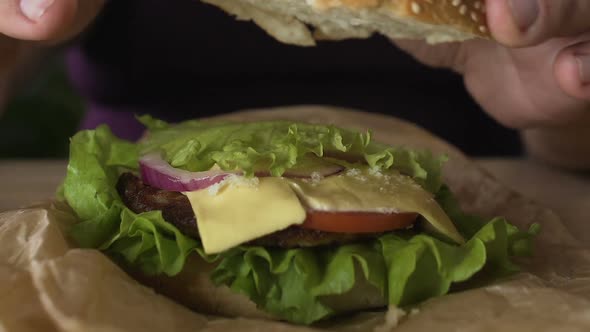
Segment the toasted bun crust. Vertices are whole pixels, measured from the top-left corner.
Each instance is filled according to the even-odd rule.
[[[458,41],[479,37],[489,38],[485,12],[485,0],[201,0],[219,7],[241,20],[252,20],[280,42],[304,46],[313,46],[317,40],[326,39],[367,38],[376,32],[395,39],[424,39],[430,43]]]
[[[136,271],[128,271],[135,279],[152,288],[157,292],[166,296],[196,311],[207,314],[230,317],[240,317],[276,320],[273,316],[257,308],[256,304],[250,301],[245,295],[233,292],[226,286],[215,286],[210,279],[210,275],[215,265],[204,261],[199,255],[194,254],[189,257],[183,270],[177,275],[173,277],[162,275],[154,277],[148,277]],[[351,291],[343,295],[323,298],[324,303],[339,312],[350,312],[385,307],[386,302],[376,287],[370,285],[362,276],[360,269],[356,272],[357,282]]]

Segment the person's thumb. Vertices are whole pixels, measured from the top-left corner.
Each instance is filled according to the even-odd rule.
[[[91,22],[101,9],[105,0],[2,0],[0,3],[0,33],[16,39],[54,42],[61,41],[74,36],[79,33]]]

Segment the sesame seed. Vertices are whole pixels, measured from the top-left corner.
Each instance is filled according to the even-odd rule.
[[[486,26],[482,25],[479,26],[479,31],[482,33],[487,33],[487,29]]]
[[[480,9],[482,5],[483,4],[479,1],[475,1],[473,5],[474,8],[476,9]]]
[[[478,22],[479,20],[477,13],[474,11],[473,10],[470,14],[471,18],[474,22]]]
[[[462,4],[464,5],[462,5],[459,7],[459,11],[461,15],[465,15],[466,14],[468,9],[466,5]]]
[[[461,0],[452,0],[452,4],[454,7],[458,7],[461,3]]]
[[[421,10],[421,9],[420,5],[416,2],[412,1],[411,5],[411,9],[414,14],[420,14]]]

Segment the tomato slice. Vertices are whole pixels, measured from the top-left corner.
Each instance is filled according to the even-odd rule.
[[[340,212],[318,211],[308,211],[306,221],[300,226],[304,228],[313,229],[327,232],[346,233],[369,233],[382,232],[405,228],[411,225],[416,219],[419,214],[413,213],[384,213],[362,212]]]

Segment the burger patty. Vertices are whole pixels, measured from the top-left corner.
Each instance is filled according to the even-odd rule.
[[[200,239],[195,215],[187,197],[181,193],[159,189],[146,184],[138,177],[131,173],[123,173],[117,183],[116,188],[125,205],[135,213],[139,213],[160,210],[165,221],[175,225],[183,234],[196,239]],[[247,244],[271,247],[293,248],[298,247],[309,247],[322,245],[347,243],[380,235],[380,233],[362,234],[351,234],[326,232],[304,228],[297,226],[292,226],[287,228],[251,241]]]

